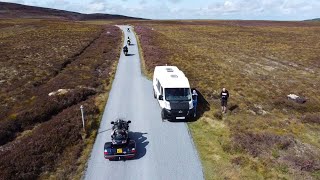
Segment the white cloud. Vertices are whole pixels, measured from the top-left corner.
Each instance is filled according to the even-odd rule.
[[[189,9],[185,9],[185,11],[193,12],[201,17],[229,19],[266,19],[289,20],[301,20],[316,17],[317,15],[320,16],[318,12],[320,8],[320,2],[315,0],[308,1],[294,0],[226,0],[222,2],[214,2],[202,7],[198,8]]]
[[[167,0],[172,3],[177,3],[181,2],[181,0]]]
[[[90,3],[88,6],[88,7],[87,11],[90,13],[98,13],[106,11],[106,6],[105,4],[100,2],[95,2],[97,3]]]
[[[141,5],[143,5],[147,4],[147,1],[146,0],[142,0],[138,3]]]
[[[195,1],[191,0],[166,0],[162,1],[152,0],[86,0],[79,1],[73,0],[46,0],[42,1],[28,0],[5,0],[5,1],[22,3],[30,5],[34,5],[81,12],[86,13],[104,13],[117,14],[155,19],[171,19],[175,18],[180,19],[253,19],[298,20],[308,19],[318,17],[320,16],[319,12],[320,8],[320,0],[199,0]]]
[[[24,4],[24,0],[0,0],[3,2],[8,2],[13,3]]]

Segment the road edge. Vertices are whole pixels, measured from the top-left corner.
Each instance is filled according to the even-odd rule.
[[[110,92],[112,88],[113,82],[115,78],[116,72],[120,61],[120,56],[122,52],[122,46],[124,42],[124,33],[118,26],[114,25],[115,27],[119,28],[122,34],[122,37],[121,44],[118,45],[119,51],[119,56],[117,60],[112,64],[112,73],[110,77],[109,84],[109,85],[105,87],[105,93],[102,93],[101,96],[96,97],[98,98],[100,97],[105,99],[101,102],[104,105],[98,108],[102,108],[101,112],[99,115],[99,119],[97,123],[100,125],[100,123],[101,123],[104,111],[103,110],[106,106],[108,101]],[[84,150],[86,154],[82,155],[79,159],[83,158],[83,162],[84,160],[86,162],[83,167],[78,166],[77,171],[75,177],[75,179],[79,179],[84,180],[85,176],[88,166],[89,160],[91,156],[91,153],[93,149],[96,138],[97,138],[99,126],[97,130],[93,133],[86,143],[88,143],[86,148]]]
[[[152,80],[152,73],[149,73],[146,68],[146,65],[144,57],[143,49],[141,44],[140,41],[139,37],[135,31],[133,31],[133,32],[135,36],[137,42],[139,54],[140,62],[141,69],[142,71],[141,70],[142,75],[148,79],[148,80]],[[133,26],[131,26],[133,29],[134,30],[135,27]]]

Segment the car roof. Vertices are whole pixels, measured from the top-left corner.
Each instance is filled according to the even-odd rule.
[[[155,69],[154,74],[155,72],[156,77],[160,82],[161,86],[164,88],[190,88],[190,85],[188,80],[184,73],[175,66],[156,66]]]

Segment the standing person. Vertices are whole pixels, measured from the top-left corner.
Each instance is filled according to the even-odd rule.
[[[193,90],[192,95],[194,110],[194,117],[196,117],[197,109],[198,98],[198,94],[197,94],[196,90]]]
[[[229,97],[229,92],[225,89],[227,88],[223,88],[220,94],[221,98],[221,101],[222,113],[226,113],[227,107],[227,101]]]

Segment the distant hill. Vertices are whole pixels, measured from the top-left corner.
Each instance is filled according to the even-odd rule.
[[[14,3],[0,2],[0,18],[42,18],[55,19],[76,20],[92,20],[107,19],[105,20],[112,19],[140,19],[142,18],[137,18],[124,16],[120,15],[102,14],[96,13],[98,14],[85,14],[74,12],[67,11],[48,8],[38,7],[18,4]]]
[[[305,20],[308,21],[320,21],[320,18],[314,18],[316,19]]]

